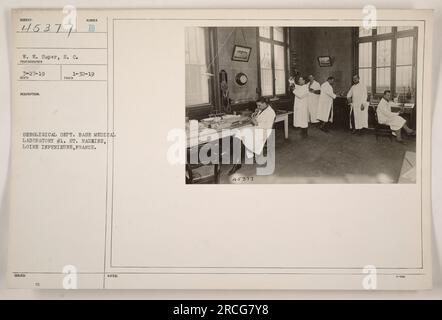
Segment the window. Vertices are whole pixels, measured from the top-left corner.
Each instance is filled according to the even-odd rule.
[[[377,32],[377,35],[383,34],[387,34],[392,32],[392,27],[388,27],[382,26],[384,27],[378,27],[376,28]]]
[[[377,41],[377,54],[376,59],[377,57],[376,68],[376,92],[381,93],[390,88],[391,80],[391,40],[385,40],[383,41]]]
[[[398,32],[403,31],[405,31],[413,29],[415,27],[407,26],[398,26],[397,29]]]
[[[287,55],[288,47],[285,34],[285,28],[281,27],[258,27],[259,48],[260,78],[261,95],[268,96],[282,95],[286,93],[287,73]]]
[[[267,96],[273,94],[273,72],[271,62],[271,47],[270,43],[264,42],[260,42],[260,65],[261,85],[261,89],[262,95]]]
[[[186,94],[185,101],[187,106],[207,104],[210,103],[210,79],[208,69],[208,32],[206,28],[198,27],[189,27],[185,29],[185,56]]]
[[[372,92],[371,86],[372,82],[372,43],[359,43],[359,70],[360,82],[367,87],[368,92]]]
[[[285,74],[285,51],[284,46],[280,45],[274,45],[274,49],[275,79],[275,91],[276,95],[284,94],[286,90],[285,83],[286,83]]]
[[[270,39],[270,31],[271,33],[270,27],[259,27],[259,36],[261,37]]]
[[[385,90],[391,90],[393,95],[402,98],[402,101],[413,101],[415,92],[416,58],[415,50],[417,35],[417,30],[413,27],[378,27],[369,32],[363,28],[359,28],[359,35],[357,43],[358,59],[357,68],[362,82],[367,86],[369,93],[378,97],[382,95]]]
[[[405,97],[411,93],[413,85],[412,77],[413,75],[413,44],[414,42],[413,37],[406,37],[397,39],[397,52],[396,65],[397,63],[396,72],[396,93]]]
[[[359,30],[359,37],[371,36],[372,34],[372,29],[367,28],[367,29],[363,27],[360,27]]]
[[[284,29],[281,27],[273,27],[273,39],[277,41],[284,42]]]

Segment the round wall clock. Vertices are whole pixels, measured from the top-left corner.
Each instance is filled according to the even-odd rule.
[[[247,75],[241,72],[237,74],[235,78],[235,81],[238,85],[243,86],[247,83],[248,79]]]

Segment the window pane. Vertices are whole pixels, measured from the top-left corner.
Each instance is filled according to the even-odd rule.
[[[271,47],[270,43],[260,41],[260,59],[261,87],[261,91],[263,96],[273,95],[273,76],[271,64]]]
[[[391,40],[387,40],[383,41],[377,41],[377,67],[382,67],[391,66]]]
[[[413,37],[407,37],[403,38],[397,38],[397,58],[396,81],[396,93],[406,101],[410,100],[414,96],[413,81],[412,74],[413,76],[413,53],[414,41]]]
[[[270,27],[259,27],[259,36],[266,38],[270,38]]]
[[[392,31],[392,27],[377,27],[377,33],[378,35],[381,34],[391,33]]]
[[[283,42],[284,40],[284,35],[283,28],[281,27],[274,27],[273,30],[273,36],[274,40],[280,41]]]
[[[190,27],[185,29],[185,72],[186,80],[185,84],[186,88],[186,106],[209,103],[209,79],[207,75],[206,39],[206,29],[199,27]]]
[[[359,44],[359,67],[371,67],[372,65],[372,43],[370,42],[368,43],[363,43]]]
[[[390,90],[391,70],[389,67],[387,68],[377,68],[376,73],[376,92],[378,93],[382,93],[386,90]]]
[[[286,90],[285,69],[285,63],[284,46],[276,45],[274,45],[274,56],[275,62],[274,60],[275,68],[275,90],[276,94],[284,94]]]
[[[372,69],[370,68],[360,68],[359,71],[360,81],[363,85],[367,87],[367,90],[370,94],[372,91],[372,86],[371,88],[372,82]]]
[[[371,36],[372,34],[372,29],[367,29],[363,27],[360,27],[359,30],[359,37]]]
[[[397,41],[397,65],[411,65],[413,60],[413,37],[406,37],[404,38],[398,38]]]
[[[396,72],[396,93],[402,96],[407,96],[407,93],[411,92],[412,88],[412,66],[398,66]]]
[[[404,31],[413,29],[415,27],[409,26],[398,26],[397,29],[397,31]]]

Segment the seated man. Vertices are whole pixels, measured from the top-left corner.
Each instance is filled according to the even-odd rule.
[[[403,142],[401,132],[402,129],[404,129],[408,135],[416,135],[415,131],[409,128],[406,124],[406,120],[399,115],[399,113],[395,113],[391,111],[391,106],[395,104],[389,101],[391,100],[391,91],[387,89],[384,93],[383,97],[379,103],[376,112],[377,112],[378,122],[381,124],[389,125],[391,129],[396,136],[396,141]]]
[[[262,97],[256,102],[257,108],[251,117],[251,121],[254,126],[252,127],[248,127],[238,130],[234,136],[235,139],[240,139],[245,147],[246,149],[246,154],[249,158],[253,157],[253,154],[260,155],[268,138],[272,132],[274,121],[276,116],[275,112],[265,99]],[[234,160],[235,164],[228,173],[231,175],[241,168],[241,155]]]

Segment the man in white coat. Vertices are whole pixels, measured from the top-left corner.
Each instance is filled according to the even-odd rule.
[[[299,77],[298,84],[294,86],[293,93],[295,95],[294,104],[293,124],[295,128],[296,127],[301,128],[303,137],[304,136],[305,138],[308,134],[307,129],[308,131],[309,113],[308,107],[309,95],[309,84],[305,84],[305,80],[303,77]]]
[[[369,104],[367,101],[367,89],[365,85],[361,83],[358,75],[353,75],[353,84],[349,91],[347,95],[347,99],[350,105],[350,128],[352,129],[352,133],[355,134],[356,133],[361,134],[363,129],[368,127],[368,110]]]
[[[318,111],[318,118],[321,122],[320,129],[323,131],[328,131],[328,122],[333,122],[333,101],[336,97],[333,91],[333,87],[332,86],[334,82],[334,77],[330,76],[321,86],[321,90],[319,98]]]
[[[276,114],[272,107],[268,103],[265,98],[261,97],[257,102],[257,107],[251,118],[252,127],[247,127],[236,132],[234,138],[241,140],[245,148],[247,158],[252,158],[253,154],[260,155],[262,152],[265,144],[272,132]],[[230,170],[228,174],[232,175],[241,168],[241,156],[239,153],[234,160],[235,164]]]
[[[315,79],[313,75],[309,75],[309,92],[308,101],[309,119],[312,124],[317,123],[319,122],[317,118],[318,114],[318,106],[319,102],[320,90],[321,86],[320,85]]]
[[[379,103],[376,110],[378,121],[381,124],[389,125],[392,130],[396,136],[396,141],[403,143],[402,135],[401,134],[401,130],[404,129],[408,135],[415,135],[416,133],[415,131],[409,128],[406,124],[406,120],[399,115],[399,113],[395,113],[391,111],[391,107],[395,105],[391,101],[391,91],[387,89],[384,93],[383,97]]]

